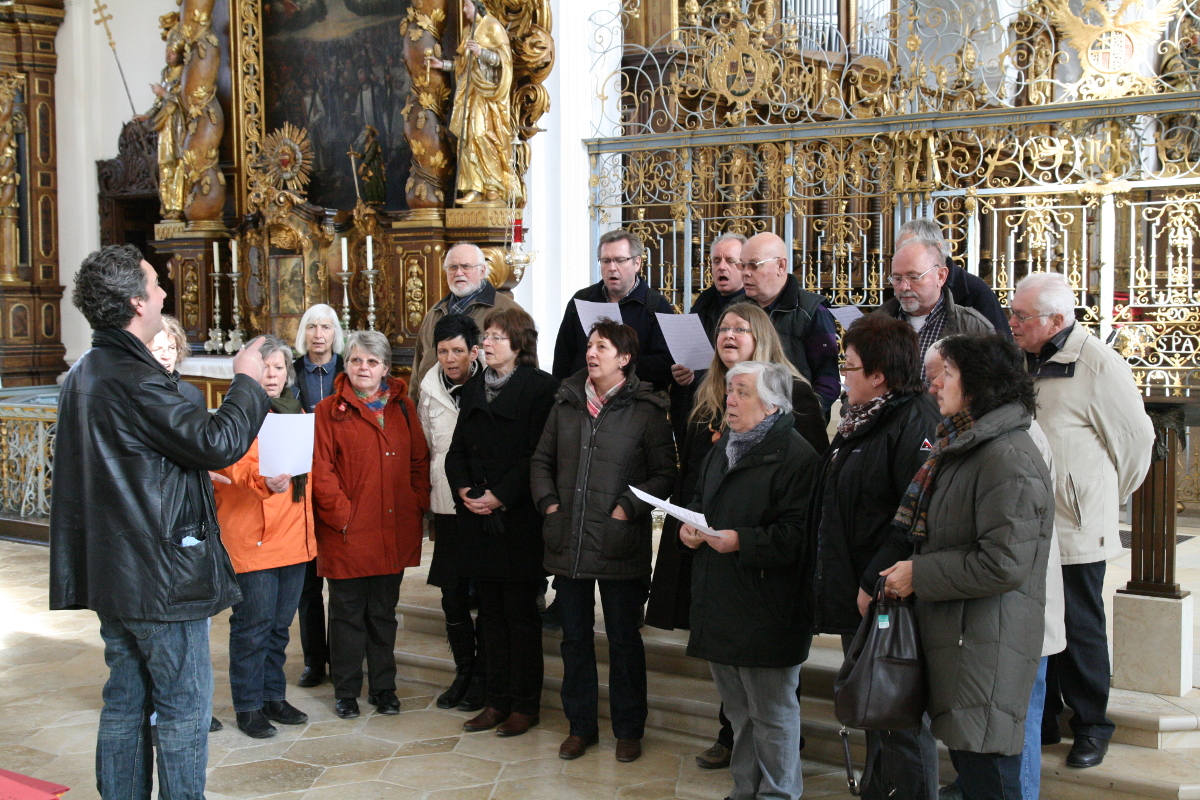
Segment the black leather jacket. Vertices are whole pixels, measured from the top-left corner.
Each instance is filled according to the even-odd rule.
[[[217,470],[235,463],[249,449],[270,406],[267,395],[254,379],[236,375],[221,407],[213,415],[195,406],[180,393],[176,383],[136,337],[124,330],[109,329],[93,332],[92,348],[77,361],[64,379],[59,402],[50,526],[50,609],[88,609],[122,618],[180,621],[209,617],[241,600],[232,566],[220,539],[208,470]],[[185,536],[200,540],[199,545],[181,546]]]

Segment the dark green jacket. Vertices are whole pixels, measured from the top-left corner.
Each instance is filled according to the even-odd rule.
[[[795,431],[792,415],[782,415],[764,438],[729,469],[726,454],[727,433],[715,444],[704,461],[697,486],[700,501],[692,504],[715,530],[732,529],[738,533],[740,549],[723,555],[705,544],[696,550],[692,571],[691,629],[687,655],[731,666],[780,668],[794,666],[806,659],[811,641],[805,598],[800,579],[809,550],[806,516],[819,460],[816,450]]]
[[[928,514],[928,539],[918,544],[912,563],[917,616],[923,651],[928,659],[930,696],[928,709],[934,735],[952,749],[1012,755],[1022,753],[1026,713],[1041,654],[1043,640],[1046,568],[1054,519],[1054,494],[1050,473],[1028,432],[1031,417],[1016,404],[1007,404],[984,415],[941,454]]]
[[[631,375],[624,387],[593,420],[586,407],[585,385],[586,369],[562,382],[531,464],[531,487],[535,504],[543,512],[556,503],[560,509],[546,517],[543,532],[545,543],[544,567],[551,574],[590,579],[631,579],[650,576],[652,543],[650,506],[633,495],[631,485],[656,497],[667,498],[677,473],[675,445],[666,412],[667,401],[653,392],[652,385]],[[615,520],[610,514],[620,503],[629,519]]]

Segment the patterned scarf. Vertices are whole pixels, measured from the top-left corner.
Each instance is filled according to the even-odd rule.
[[[975,420],[968,409],[963,409],[941,423],[937,429],[938,439],[928,459],[915,475],[902,501],[892,524],[907,534],[913,541],[924,541],[927,537],[927,514],[933,490],[940,454],[962,433],[972,428]]]
[[[850,406],[838,424],[837,431],[844,439],[864,424],[876,416],[893,396],[893,392],[888,392],[860,405]]]
[[[355,395],[359,398],[374,415],[381,429],[384,429],[385,423],[385,410],[389,398],[389,394],[387,378],[385,377],[379,389],[370,394],[364,394],[355,389],[354,390]]]
[[[626,379],[622,378],[620,382],[615,385],[601,397],[590,376],[585,383],[586,404],[589,414],[594,418],[598,417],[605,404],[606,404],[623,388],[626,383]]]
[[[451,292],[447,303],[447,315],[456,314],[465,314],[470,306],[476,301],[488,285],[488,281],[485,278],[481,283],[479,288],[473,292],[460,298],[455,295]]]
[[[782,411],[778,410],[768,416],[749,431],[741,433],[731,430],[726,445],[726,452],[728,468],[732,469],[739,460],[754,446],[763,440],[774,424],[780,418]]]
[[[495,370],[489,366],[484,370],[485,394],[486,402],[491,403],[500,392],[501,390],[516,372],[515,367],[506,374],[501,375]]]
[[[290,391],[285,391],[281,396],[270,400],[270,408],[272,412],[283,414],[304,414],[300,401],[293,396]],[[292,492],[292,502],[297,503],[304,501],[308,474],[293,476],[291,480]]]

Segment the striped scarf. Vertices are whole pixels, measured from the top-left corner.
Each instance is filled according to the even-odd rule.
[[[385,377],[383,382],[378,390],[370,394],[364,394],[354,389],[355,394],[374,415],[377,422],[380,428],[384,430],[385,424],[385,411],[389,396],[387,378]]]
[[[598,417],[605,404],[606,404],[622,389],[626,382],[625,378],[615,385],[601,397],[590,376],[585,383],[586,404],[589,414],[594,418]]]
[[[928,459],[915,475],[902,500],[892,524],[916,542],[927,540],[927,514],[934,487],[940,454],[962,433],[972,428],[975,421],[968,408],[964,409],[941,422],[937,429],[938,439]]]

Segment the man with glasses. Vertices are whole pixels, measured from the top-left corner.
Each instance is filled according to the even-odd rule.
[[[418,333],[413,364],[413,372],[409,382],[409,393],[415,404],[418,400],[422,379],[438,360],[433,340],[435,326],[440,319],[449,314],[464,314],[470,317],[482,328],[484,317],[494,309],[521,308],[514,300],[496,290],[487,279],[487,266],[484,254],[478,246],[468,243],[453,245],[447,252],[444,261],[446,280],[449,290],[446,296],[431,309],[423,320]]]
[[[1042,745],[1060,742],[1059,716],[1067,704],[1074,712],[1069,724],[1075,737],[1065,764],[1079,769],[1101,764],[1115,727],[1106,715],[1111,675],[1103,595],[1107,559],[1122,552],[1118,529],[1120,503],[1142,483],[1150,464],[1154,433],[1128,363],[1075,320],[1076,294],[1060,273],[1032,273],[1017,283],[1009,321],[1017,345],[1023,349],[1038,393],[1038,421],[1049,440],[1055,468],[1055,521],[1061,556],[1065,604],[1067,649],[1048,658],[1041,736]]]
[[[833,318],[822,296],[802,289],[799,282],[790,272],[790,260],[786,243],[774,233],[760,233],[747,241],[742,250],[741,275],[746,296],[759,304],[771,319],[789,359],[810,382],[819,397],[827,418],[831,407],[840,394],[840,376],[838,370],[838,342]]]
[[[943,337],[961,333],[974,334],[994,334],[994,328],[987,318],[974,309],[956,304],[946,284],[948,272],[941,249],[915,239],[909,241],[897,250],[892,260],[892,269],[889,280],[895,291],[895,297],[881,306],[881,312],[908,322],[918,334],[922,361],[930,345]],[[928,380],[923,366],[921,379]]]
[[[598,250],[598,259],[601,277],[600,281],[577,292],[567,304],[556,341],[552,374],[561,381],[584,369],[588,337],[581,324],[575,303],[576,299],[599,303],[614,302],[620,303],[622,322],[635,330],[638,336],[637,376],[660,390],[668,388],[672,382],[672,358],[654,313],[675,314],[671,304],[638,275],[643,263],[644,245],[638,237],[622,228],[601,235]]]

